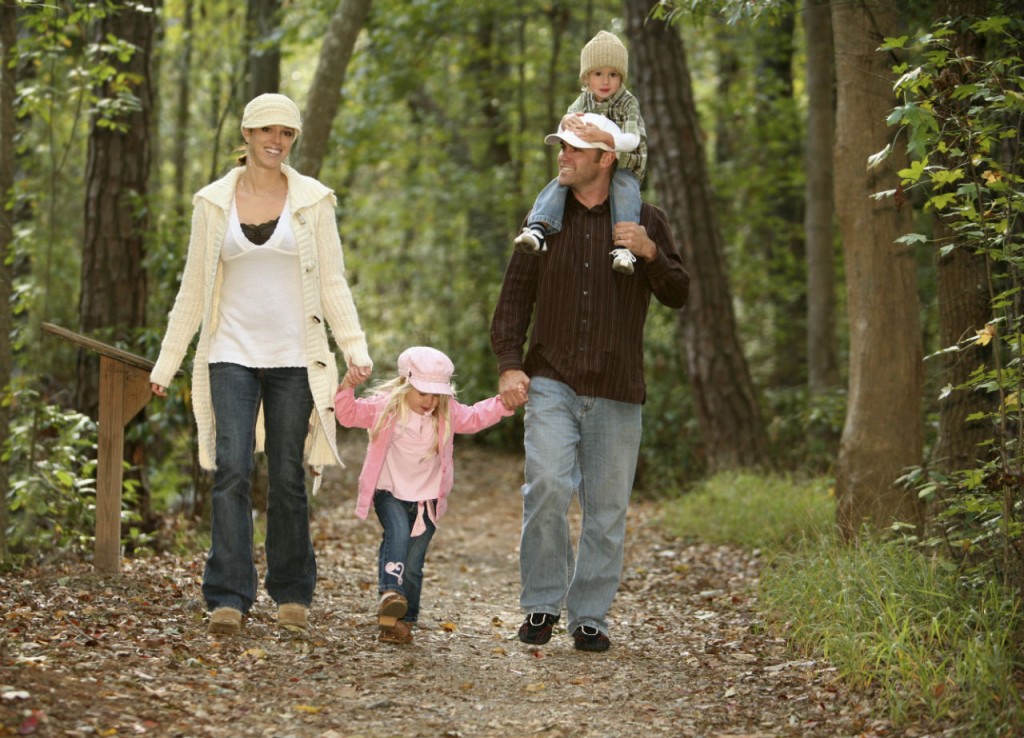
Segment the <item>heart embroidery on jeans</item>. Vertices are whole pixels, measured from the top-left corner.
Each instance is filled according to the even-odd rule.
[[[386,573],[390,574],[397,577],[397,583],[400,587],[403,582],[404,563],[400,562],[388,562],[384,568]]]

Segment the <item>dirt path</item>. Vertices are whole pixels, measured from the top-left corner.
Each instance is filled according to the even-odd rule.
[[[240,637],[217,641],[208,636],[198,594],[202,556],[182,561],[169,556],[131,562],[120,579],[99,579],[84,565],[0,575],[0,735],[78,736],[345,737],[424,736],[555,737],[710,736],[900,736],[866,700],[845,690],[827,665],[787,655],[784,642],[766,633],[753,610],[752,591],[760,564],[756,557],[729,549],[667,541],[653,528],[651,507],[637,503],[631,511],[626,566],[621,591],[610,617],[613,645],[607,654],[579,654],[562,628],[544,648],[526,647],[515,636],[522,617],[517,606],[520,460],[465,446],[457,451],[457,490],[429,553],[421,622],[414,645],[398,646],[377,643],[374,619],[377,526],[352,517],[351,477],[340,495],[331,484],[314,525],[321,575],[310,638],[281,635],[272,622],[273,605],[262,595]]]

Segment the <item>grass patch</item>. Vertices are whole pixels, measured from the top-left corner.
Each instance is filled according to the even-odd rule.
[[[923,717],[959,725],[971,736],[1019,736],[1024,730],[1024,707],[1020,697],[1022,658],[1020,638],[1024,633],[1024,620],[1013,594],[994,581],[973,589],[961,583],[951,562],[925,555],[901,542],[863,540],[856,546],[846,546],[826,538],[781,555],[761,575],[760,603],[769,619],[782,625],[791,643],[802,652],[820,651],[851,685],[878,689],[896,723]]]
[[[1024,616],[1016,594],[993,581],[979,587],[966,586],[952,561],[924,554],[906,542],[863,539],[855,546],[841,544],[834,534],[834,502],[826,480],[804,480],[728,472],[705,481],[691,492],[663,504],[660,524],[674,535],[716,543],[762,549],[771,563],[761,572],[759,602],[764,618],[787,637],[794,651],[826,657],[849,685],[876,690],[897,726],[925,718],[958,728],[958,735],[998,737],[1024,735],[1024,646]]]
[[[704,481],[690,492],[663,504],[660,524],[675,536],[721,544],[729,544],[773,550],[792,546],[808,536],[816,537],[834,528],[835,507],[829,483],[822,479],[797,481],[788,477],[766,477],[744,472],[721,473]]]

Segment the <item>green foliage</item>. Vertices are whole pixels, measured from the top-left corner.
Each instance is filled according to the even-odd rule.
[[[784,624],[784,634],[800,652],[825,656],[853,686],[877,689],[897,723],[923,717],[955,722],[966,736],[1017,736],[1024,728],[1024,707],[1019,690],[1019,678],[1024,659],[1020,644],[1024,635],[1024,618],[1013,592],[990,580],[974,587],[958,582],[953,566],[945,558],[925,556],[899,541],[880,542],[865,536],[857,546],[844,546],[827,537],[807,543],[798,550],[780,556],[761,575],[760,601],[772,618]]]
[[[672,23],[679,23],[683,18],[698,23],[709,17],[720,16],[724,18],[730,23],[740,23],[755,20],[763,14],[778,11],[792,12],[792,0],[661,0],[651,9],[650,19]]]
[[[44,401],[35,389],[20,386],[12,396],[12,432],[3,456],[10,482],[8,498],[4,503],[8,506],[7,550],[0,554],[15,559],[30,557],[42,559],[58,556],[83,557],[91,552],[95,537],[97,424],[87,416]],[[139,490],[136,481],[126,477],[123,488],[121,521],[126,526],[123,540],[137,552],[146,549],[152,542],[152,536],[141,529],[137,511]]]
[[[677,313],[653,303],[645,332],[645,366],[647,397],[643,409],[643,432],[638,463],[637,488],[646,495],[659,497],[686,486],[699,478],[705,472],[700,457],[700,434],[693,405],[692,388],[686,380],[685,360],[678,348]]]
[[[768,438],[771,445],[771,456],[777,469],[799,471],[808,474],[826,474],[831,472],[837,455],[839,440],[845,419],[847,394],[844,388],[826,392],[812,393],[805,387],[767,388],[763,394],[766,408]]]
[[[413,343],[431,343],[452,353],[461,398],[471,402],[494,393],[497,381],[488,327],[513,236],[536,193],[554,173],[554,150],[541,141],[578,91],[578,51],[600,27],[622,33],[622,4],[604,0],[579,6],[538,2],[378,0],[355,48],[320,179],[335,190],[348,274],[376,366],[375,379],[390,375],[399,351]],[[19,368],[50,388],[70,387],[75,377],[76,351],[39,336],[34,326],[42,319],[73,327],[77,324],[80,218],[72,217],[82,197],[87,123],[116,110],[96,111],[93,87],[101,81],[130,87],[131,79],[109,80],[109,60],[126,51],[116,39],[93,39],[92,24],[124,3],[24,3],[21,17],[19,111],[19,222],[18,226]],[[740,328],[758,382],[768,384],[781,373],[799,384],[799,373],[779,371],[775,348],[782,339],[800,334],[799,303],[803,295],[801,259],[788,245],[794,237],[793,218],[783,218],[767,199],[781,187],[791,197],[803,184],[792,144],[800,141],[800,111],[774,89],[768,106],[758,72],[757,37],[738,25],[729,40],[686,28],[700,98],[729,102],[711,133],[754,142],[715,170],[732,264]],[[188,239],[191,194],[230,167],[238,140],[238,118],[247,95],[244,33],[245,5],[205,2],[187,26],[183,0],[165,0],[160,44],[151,211],[154,231],[146,240],[148,330],[129,349],[153,359],[178,285]],[[648,388],[639,482],[644,492],[660,492],[688,485],[703,472],[701,448],[675,313],[654,307],[647,332],[646,357]],[[170,399],[149,406],[144,422],[129,427],[129,439],[143,438],[154,511],[186,509],[201,496],[185,375],[173,385]],[[282,88],[303,107],[326,24],[337,2],[288,3],[281,17]],[[798,392],[769,398],[769,407],[787,413],[775,429],[795,468],[803,440],[820,455]],[[714,87],[720,52],[731,44],[741,64],[733,89],[721,97]],[[521,412],[475,440],[516,448],[522,441]],[[779,15],[767,12],[759,21],[768,37]],[[770,245],[757,234],[776,233]]]
[[[660,523],[671,534],[687,539],[762,549],[770,562],[761,573],[758,600],[767,620],[801,653],[826,658],[850,685],[878,690],[897,723],[928,717],[953,722],[971,736],[1014,736],[1024,729],[1024,708],[1018,684],[1024,663],[1024,616],[1014,592],[993,580],[971,584],[957,577],[957,566],[945,558],[925,555],[899,538],[883,542],[866,535],[854,547],[839,542],[834,533],[834,502],[828,480],[727,473],[706,480],[678,498],[664,503]]]
[[[3,453],[11,479],[8,504],[10,513],[7,537],[9,552],[19,556],[56,551],[66,551],[74,555],[83,554],[91,542],[90,532],[95,529],[95,472],[96,426],[88,417],[42,402],[35,391],[24,387],[17,393],[12,415],[12,431],[9,448]]]
[[[707,542],[775,550],[794,546],[806,537],[815,537],[832,529],[834,516],[834,502],[829,484],[821,479],[799,479],[787,476],[764,477],[744,472],[727,472],[700,482],[691,490],[664,504],[661,523],[673,535],[685,538],[698,538]]]
[[[989,346],[992,363],[979,364],[965,384],[941,390],[981,393],[992,398],[992,410],[968,418],[966,422],[984,422],[992,431],[979,467],[959,470],[944,478],[918,470],[905,480],[918,486],[920,496],[939,505],[938,532],[923,541],[932,546],[942,545],[970,566],[963,573],[977,582],[984,581],[997,572],[1024,591],[1024,417],[1022,413],[1024,306],[1021,277],[1024,258],[1021,215],[1024,210],[1024,151],[1018,136],[1024,113],[1024,32],[1024,23],[1018,18],[995,16],[987,18],[941,21],[919,36],[887,39],[884,48],[911,50],[920,63],[898,65],[896,91],[901,101],[888,120],[905,136],[913,161],[899,172],[905,192],[923,199],[925,211],[943,219],[955,235],[950,243],[937,243],[920,234],[907,234],[903,243],[928,243],[941,255],[960,248],[985,256],[989,271],[990,321],[954,346],[943,347],[939,354],[960,353],[973,346]],[[986,60],[962,56],[954,35],[964,30],[985,36],[989,48],[999,51]],[[884,160],[887,152],[880,152],[875,163]]]
[[[805,179],[803,157],[806,100],[801,96],[802,38],[788,2],[770,8],[760,3],[756,17],[735,16],[728,7],[721,14],[732,22],[700,25],[697,29],[680,22],[679,31],[684,37],[704,133],[707,137],[708,172],[716,202],[715,213],[729,267],[729,287],[736,318],[736,329],[755,385],[767,389],[800,386],[806,382],[806,266],[803,225]],[[657,17],[668,5],[675,6],[678,20],[702,11],[682,10],[689,2],[658,5],[652,13]],[[843,263],[836,248],[836,272],[840,275]],[[734,8],[747,3],[727,3]]]

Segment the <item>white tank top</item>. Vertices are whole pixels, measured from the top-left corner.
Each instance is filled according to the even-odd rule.
[[[306,363],[304,344],[302,288],[298,247],[291,225],[290,205],[287,199],[273,234],[265,244],[257,245],[249,241],[242,230],[233,200],[220,257],[223,280],[219,304],[217,328],[211,339],[210,362],[228,362],[255,368],[305,367]]]

